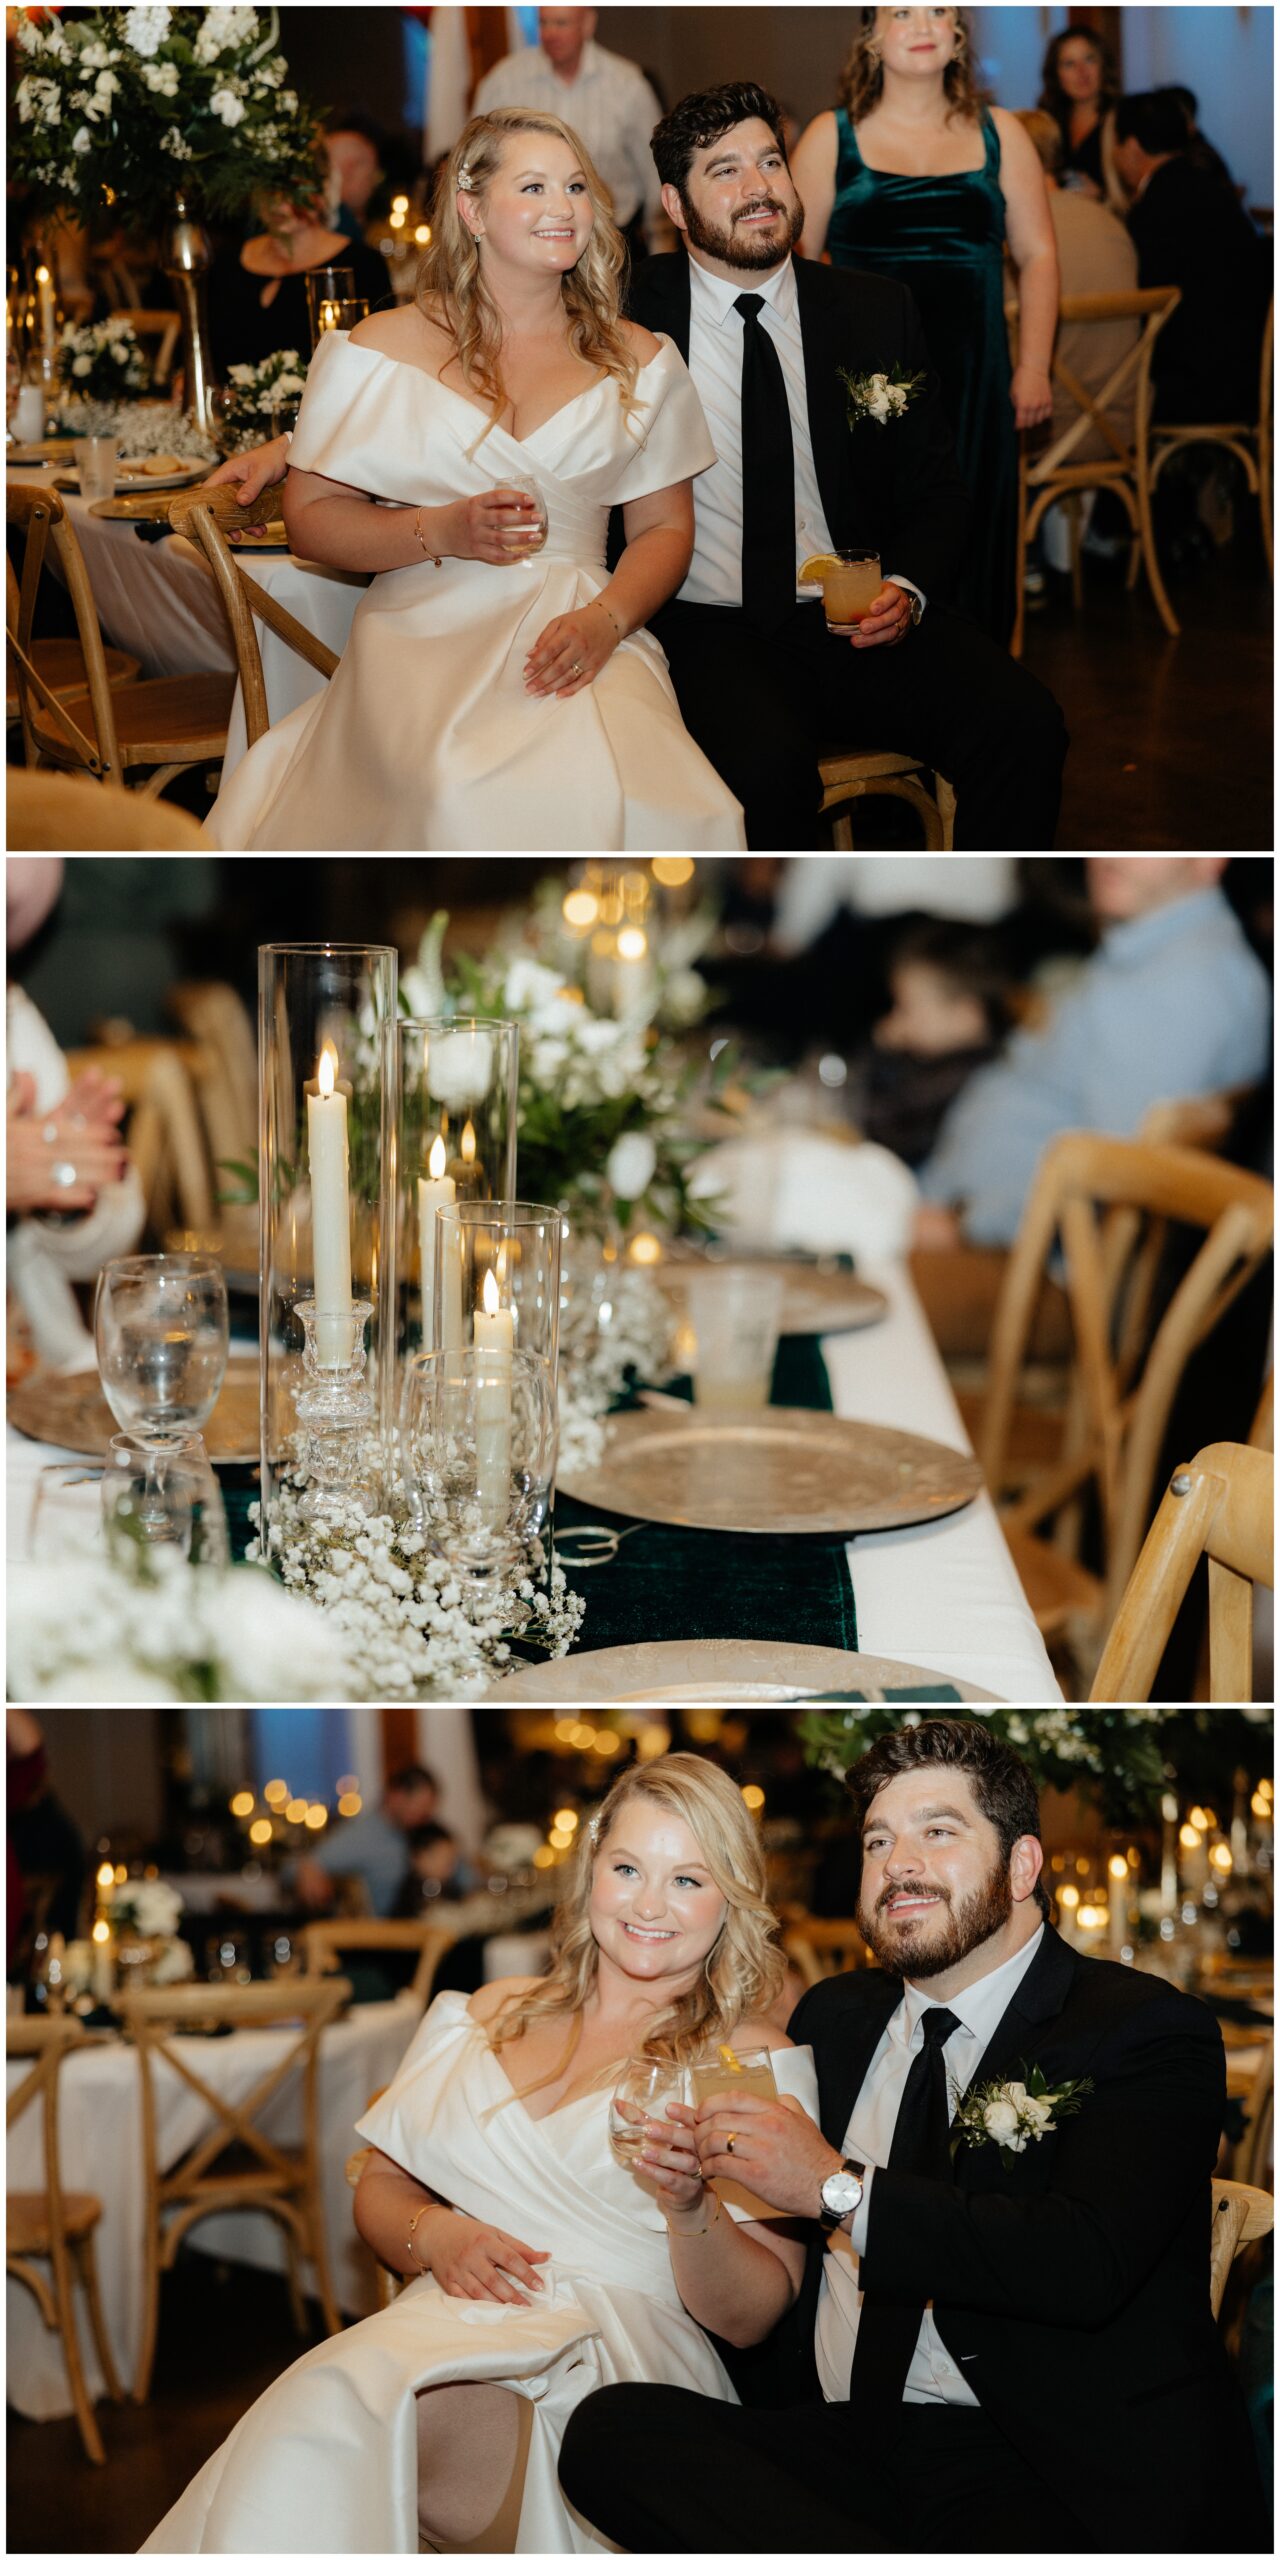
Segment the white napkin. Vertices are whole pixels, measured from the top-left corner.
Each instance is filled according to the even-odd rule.
[[[844,1144],[816,1132],[780,1130],[761,1135],[728,1140],[698,1160],[689,1186],[697,1198],[717,1198],[718,1222],[728,1237],[755,1250],[845,1252],[865,1261],[901,1256],[906,1250],[919,1193],[914,1175],[892,1152],[874,1143]]]

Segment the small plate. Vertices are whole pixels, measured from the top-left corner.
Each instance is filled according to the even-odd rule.
[[[853,1535],[911,1525],[943,1516],[970,1503],[984,1486],[977,1459],[910,1433],[810,1410],[768,1407],[753,1412],[723,1413],[694,1405],[684,1414],[676,1410],[627,1412],[612,1417],[603,1456],[597,1466],[559,1474],[559,1489],[587,1505],[671,1525],[740,1533]]]
[[[960,1702],[996,1702],[993,1694],[942,1674],[884,1658],[823,1647],[756,1641],[706,1639],[687,1642],[643,1643],[575,1653],[522,1670],[494,1684],[489,1695],[495,1700],[555,1703],[647,1702],[800,1703],[864,1696],[869,1703],[881,1702],[883,1692],[950,1690]]]
[[[32,1440],[99,1457],[117,1428],[94,1371],[41,1374],[10,1393],[6,1410],[10,1422]],[[203,1432],[207,1453],[214,1464],[256,1463],[260,1457],[259,1365],[256,1357],[240,1355],[230,1358],[218,1402]]]

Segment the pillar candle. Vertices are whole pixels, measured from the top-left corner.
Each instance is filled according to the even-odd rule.
[[[477,1384],[476,1393],[477,1488],[482,1520],[486,1526],[498,1530],[505,1524],[509,1508],[512,1370],[514,1341],[514,1309],[500,1307],[495,1275],[489,1270],[484,1278],[483,1305],[474,1315]]]
[[[1129,1871],[1127,1859],[1118,1856],[1109,1863],[1108,1885],[1109,1895],[1109,1951],[1112,1959],[1120,1961],[1122,1948],[1128,1941],[1128,1917]]]
[[[422,1337],[424,1351],[434,1348],[436,1226],[436,1211],[455,1202],[456,1182],[445,1171],[445,1143],[438,1133],[429,1152],[427,1177],[418,1180],[418,1197],[422,1306]],[[450,1294],[457,1300],[458,1273],[451,1263],[445,1270],[446,1303]],[[460,1341],[460,1321],[455,1330]],[[455,1342],[444,1347],[457,1347]]]
[[[349,1318],[352,1301],[350,1258],[350,1222],[347,1091],[338,1086],[336,1054],[327,1042],[319,1060],[315,1084],[307,1086],[307,1127],[312,1206],[314,1278],[313,1290],[317,1311],[316,1336],[318,1357],[323,1366],[343,1367],[348,1364],[350,1324],[335,1320]]]

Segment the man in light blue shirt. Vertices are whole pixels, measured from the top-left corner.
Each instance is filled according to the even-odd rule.
[[[324,1841],[298,1862],[293,1879],[300,1901],[318,1914],[328,1910],[334,1901],[334,1881],[338,1876],[359,1875],[365,1883],[373,1916],[389,1917],[410,1866],[408,1833],[437,1816],[440,1789],[433,1773],[417,1764],[401,1770],[387,1782],[382,1809],[370,1806],[336,1824]]]
[[[1225,857],[1093,859],[1087,865],[1090,902],[1104,934],[1099,948],[1042,1029],[1017,1034],[1005,1057],[976,1074],[946,1115],[935,1148],[918,1174],[924,1202],[913,1241],[918,1247],[1009,1246],[1017,1232],[1041,1156],[1052,1139],[1073,1128],[1131,1137],[1152,1104],[1256,1083],[1266,1072],[1271,1051],[1271,986],[1220,887]]]

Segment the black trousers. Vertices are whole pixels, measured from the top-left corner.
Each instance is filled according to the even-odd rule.
[[[955,849],[1029,852],[1054,849],[1067,735],[1060,709],[1049,691],[973,624],[940,604],[928,604],[920,625],[894,646],[860,650],[827,634],[821,604],[798,605],[779,633],[763,638],[739,609],[673,602],[651,625],[666,652],[687,729],[744,806],[748,844],[753,851],[797,851],[815,846],[821,795],[816,759],[825,752],[860,748],[911,753],[956,788]]]
[[[897,2446],[860,2442],[847,2404],[808,2405],[771,2411],[727,2405],[692,2391],[663,2385],[618,2384],[593,2392],[572,2413],[560,2453],[560,2485],[579,2512],[625,2551],[711,2554],[1085,2552],[1099,2548],[1080,2522],[1006,2442],[982,2411],[936,2405],[904,2406]]]

